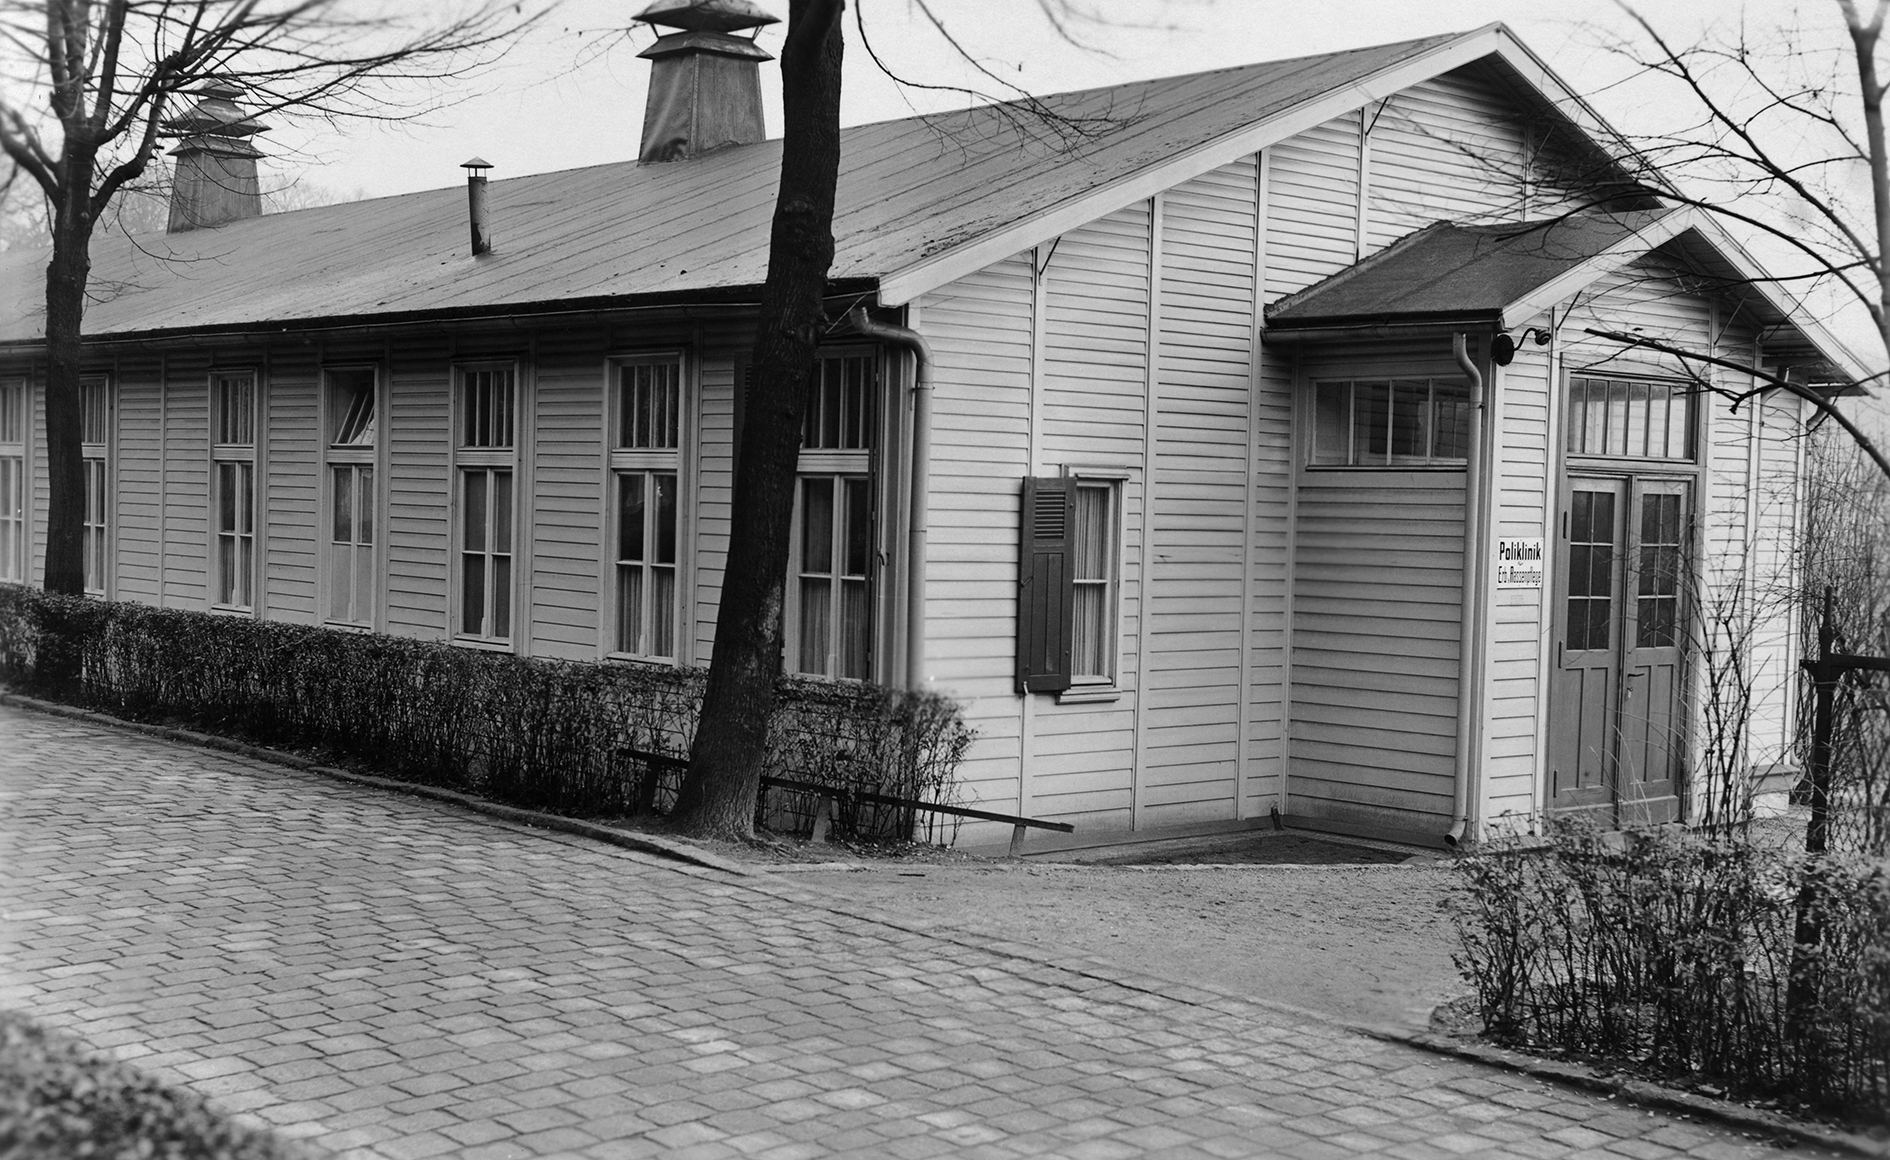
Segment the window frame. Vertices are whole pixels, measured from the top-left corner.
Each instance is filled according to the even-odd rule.
[[[1064,467],[1061,473],[1073,480],[1078,493],[1085,489],[1106,491],[1109,506],[1107,516],[1111,545],[1107,561],[1107,601],[1105,617],[1110,675],[1078,675],[1075,655],[1076,603],[1072,597],[1068,630],[1072,640],[1070,686],[1056,693],[1058,704],[1114,701],[1120,697],[1123,642],[1122,615],[1122,578],[1126,539],[1125,491],[1136,473],[1127,468],[1072,465]],[[1076,514],[1071,512],[1070,554],[1073,562],[1078,554],[1075,540]],[[1072,587],[1076,583],[1072,566]]]
[[[693,530],[695,410],[695,362],[684,348],[627,351],[607,356],[602,414],[602,511],[600,578],[604,598],[600,618],[599,654],[606,659],[669,666],[687,664],[692,650],[688,630],[693,599]],[[619,648],[622,632],[621,562],[618,543],[621,508],[621,478],[638,474],[645,480],[644,525],[645,558],[641,562],[644,632],[637,645],[650,645],[653,622],[648,613],[654,598],[654,574],[664,566],[649,559],[648,551],[658,518],[649,498],[654,477],[668,475],[674,478],[675,495],[673,597],[670,619],[672,649],[668,656],[645,650]],[[621,446],[626,409],[625,370],[656,365],[674,366],[676,382],[673,446]]]
[[[877,344],[853,343],[822,348],[819,353],[821,375],[829,359],[864,358],[872,374],[862,393],[868,409],[860,424],[866,440],[866,447],[802,448],[798,457],[794,488],[783,615],[784,670],[792,674],[827,680],[881,680],[890,660],[886,617],[888,497],[885,466],[888,445],[895,440],[898,409],[887,402],[894,383],[885,349]],[[843,662],[837,642],[844,630],[842,599],[846,574],[838,571],[808,575],[830,577],[832,609],[824,672],[807,672],[798,667],[802,650],[804,501],[807,483],[822,480],[832,481],[835,511],[844,514],[846,480],[864,480],[868,502],[867,514],[866,641],[865,676],[857,678],[836,675]],[[835,521],[828,564],[837,568],[845,549],[840,524]]]
[[[318,557],[318,597],[322,625],[353,631],[373,631],[380,628],[383,602],[386,526],[386,470],[388,402],[387,378],[379,363],[365,361],[342,361],[322,364],[319,374],[319,407],[320,457]],[[367,573],[370,579],[366,613],[351,619],[333,615],[335,591],[335,469],[351,467],[358,487],[359,469],[365,467],[372,473],[371,494],[367,499],[373,529]],[[335,443],[337,428],[348,416],[337,414],[336,384],[332,376],[361,372],[373,376],[373,441],[367,445]],[[361,506],[357,489],[351,489],[357,525]],[[358,534],[349,546],[351,553],[359,550]],[[359,563],[352,564],[351,575],[359,576]]]
[[[1462,458],[1435,455],[1439,429],[1437,418],[1440,387],[1459,391],[1465,418],[1462,431],[1466,444],[1469,437],[1469,386],[1448,375],[1416,373],[1412,374],[1335,374],[1307,379],[1305,421],[1308,432],[1301,467],[1317,471],[1385,472],[1408,471],[1465,471],[1472,448],[1466,447]],[[1424,427],[1429,450],[1423,455],[1395,456],[1392,450],[1398,386],[1423,383],[1427,391]],[[1382,385],[1386,388],[1386,446],[1384,462],[1359,462],[1357,445],[1357,409],[1358,387]],[[1321,459],[1321,396],[1324,388],[1345,386],[1345,460]]]
[[[1561,375],[1559,406],[1561,414],[1560,446],[1556,449],[1565,462],[1602,468],[1635,468],[1640,471],[1686,474],[1702,466],[1707,441],[1704,429],[1706,407],[1698,403],[1705,390],[1692,388],[1684,376],[1643,371],[1606,371],[1571,367]],[[1684,429],[1690,452],[1685,457],[1620,455],[1574,450],[1569,444],[1576,431],[1575,384],[1577,380],[1592,380],[1610,383],[1664,385],[1681,388],[1679,396],[1686,399],[1689,411]]]
[[[255,616],[260,605],[262,553],[259,547],[262,480],[259,432],[264,425],[262,409],[263,389],[261,372],[252,366],[217,367],[208,374],[206,408],[210,463],[208,536],[210,556],[205,594],[210,611],[221,614]],[[221,383],[238,378],[248,378],[248,443],[222,442],[223,426]],[[227,465],[248,473],[247,503],[235,515],[236,528],[226,532],[222,526],[223,468]],[[225,579],[222,547],[226,535],[232,537],[237,557],[247,541],[249,552],[246,574],[231,577],[243,581],[236,595],[247,596],[247,602],[222,600]],[[248,531],[241,530],[243,514],[248,515]]]
[[[0,505],[11,499],[12,511],[0,506],[0,582],[27,584],[32,571],[32,505],[29,498],[32,478],[33,406],[35,396],[27,377],[0,377]],[[6,426],[9,398],[14,403],[11,413],[14,429],[9,431]]]
[[[529,438],[527,395],[522,359],[504,357],[455,359],[451,364],[448,386],[449,561],[447,622],[448,640],[458,646],[495,651],[520,651],[525,646],[521,610],[527,554],[520,512],[523,505],[521,447]],[[504,470],[511,478],[508,550],[508,584],[507,633],[503,637],[463,632],[465,595],[463,573],[465,553],[464,512],[467,479],[472,471],[489,473]],[[506,447],[462,444],[465,413],[464,374],[505,370],[511,375],[509,404],[510,442]],[[485,548],[485,584],[490,584],[493,558],[501,554]],[[493,508],[487,500],[487,535],[492,531]]]

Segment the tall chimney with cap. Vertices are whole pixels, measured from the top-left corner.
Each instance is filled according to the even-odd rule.
[[[167,232],[179,232],[262,215],[256,159],[264,155],[244,139],[268,129],[239,110],[235,102],[243,93],[243,88],[217,77],[197,88],[197,101],[189,110],[165,122],[165,129],[184,139],[170,152],[176,159]]]
[[[773,58],[752,41],[731,34],[779,22],[750,0],[658,0],[635,19],[680,31],[666,34],[638,55],[653,60],[639,159],[644,164],[690,159],[727,146],[753,143],[765,139],[758,63]]]

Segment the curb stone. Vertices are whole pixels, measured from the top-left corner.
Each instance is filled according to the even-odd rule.
[[[0,690],[0,703],[224,752],[369,787],[443,802],[530,827],[561,831],[623,848],[665,857],[746,878],[754,877],[754,869],[678,840],[621,830],[578,819],[507,805],[449,789],[363,774],[322,764],[294,754],[187,729],[121,719],[111,715]]]
[[[1354,1028],[1360,1032],[1378,1038],[1515,1071],[1628,1100],[1643,1105],[1714,1120],[1749,1133],[1772,1135],[1837,1152],[1883,1160],[1890,1157],[1890,1142],[1876,1140],[1864,1135],[1810,1124],[1776,1113],[1579,1065],[1439,1035],[1380,1026]]]
[[[745,866],[680,841],[619,830],[594,823],[493,802],[456,791],[351,772],[285,752],[196,731],[121,719],[104,713],[0,690],[0,704],[230,753],[363,786],[438,801],[539,830],[551,830],[730,874],[752,889],[849,917],[1021,960],[1180,1003],[1232,1013],[1249,1006],[1436,1054],[1446,1055],[1624,1099],[1632,1103],[1713,1121],[1737,1130],[1877,1160],[1890,1160],[1890,1142],[1797,1121],[1783,1115],[1568,1063],[1394,1026],[1356,1023],[1294,1005],[1238,993],[1207,983],[1189,983],[1128,970],[1098,957],[1055,952],[973,925],[896,918],[835,900],[825,889],[780,881],[770,869]],[[867,868],[842,863],[792,866],[792,871]]]

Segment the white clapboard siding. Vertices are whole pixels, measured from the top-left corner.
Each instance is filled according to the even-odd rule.
[[[1795,569],[1796,527],[1800,512],[1799,459],[1806,405],[1795,397],[1774,392],[1757,404],[1758,429],[1757,474],[1752,497],[1755,519],[1752,576],[1752,597],[1755,614],[1752,665],[1754,701],[1749,730],[1750,759],[1758,768],[1789,759],[1796,683],[1795,604],[1800,597]]]
[[[707,665],[712,657],[717,614],[728,552],[733,489],[734,371],[737,361],[746,363],[753,340],[753,320],[746,318],[703,323],[698,334],[697,452],[699,465],[695,498],[694,579],[691,624],[693,664]]]
[[[206,609],[210,601],[208,569],[209,499],[208,361],[198,351],[174,353],[167,363],[166,403],[163,430],[165,464],[164,581],[164,605],[171,607]]]
[[[1248,734],[1244,741],[1248,765],[1247,794],[1242,816],[1264,816],[1278,801],[1285,772],[1288,554],[1294,474],[1293,451],[1293,375],[1291,354],[1260,347],[1260,377],[1252,398],[1254,427],[1253,466],[1254,500],[1249,531],[1252,566],[1248,595],[1253,608],[1247,670]]]
[[[925,295],[918,317],[935,357],[926,624],[928,668],[935,688],[965,704],[967,723],[979,733],[958,773],[969,798],[997,811],[1042,814],[1066,803],[1022,795],[1021,698],[1014,693],[1021,481],[1027,475],[1032,353],[1033,255],[1026,251]],[[1034,786],[1042,784],[1045,767],[1033,760],[1028,771]]]
[[[1250,157],[1189,182],[1165,195],[1162,234],[1153,560],[1149,589],[1150,634],[1140,711],[1144,714],[1144,763],[1137,779],[1144,826],[1234,818],[1237,809],[1246,505],[1247,430],[1254,304],[1255,165]]]
[[[388,432],[390,451],[385,546],[386,622],[389,632],[434,639],[448,636],[449,498],[448,461],[448,427],[451,357],[443,342],[415,339],[391,344],[388,371]]]
[[[121,359],[115,377],[117,430],[115,468],[116,482],[116,521],[112,531],[116,598],[150,604],[159,603],[159,590],[161,482],[159,359],[149,355]]]
[[[1270,147],[1268,192],[1265,287],[1270,301],[1301,290],[1353,264],[1357,257],[1359,120],[1357,113],[1349,113]]]
[[[275,353],[265,374],[266,408],[258,411],[267,435],[265,532],[258,547],[264,552],[266,606],[258,610],[264,618],[305,623],[318,622],[318,538],[321,528],[320,433],[318,427],[320,369],[305,348],[291,348],[292,353]]]
[[[1538,714],[1544,700],[1540,687],[1542,647],[1553,588],[1500,590],[1495,587],[1495,561],[1487,557],[1482,565],[1489,590],[1482,733],[1482,819],[1529,818],[1536,810]],[[1552,466],[1558,458],[1548,444],[1552,400],[1550,348],[1524,343],[1510,366],[1494,370],[1493,384],[1500,395],[1500,454],[1492,475],[1491,543],[1504,538],[1540,539],[1553,489]],[[1546,316],[1534,322],[1547,327]]]
[[[529,503],[532,532],[530,568],[519,573],[530,578],[531,651],[535,655],[574,660],[597,658],[600,644],[599,567],[603,529],[603,441],[605,406],[605,350],[600,332],[574,331],[539,337],[533,348],[534,407],[532,475]]]
[[[1122,698],[1107,705],[1058,704],[1053,697],[1036,697],[1031,751],[1026,755],[1033,812],[1091,828],[1128,828],[1134,780],[1134,715],[1141,697],[1134,680],[1140,664],[1137,652],[1144,593],[1140,565],[1144,519],[1143,456],[1149,332],[1150,205],[1141,202],[1061,237],[1047,270],[1040,428],[1043,451],[1037,474],[1054,474],[1059,467],[1101,466],[1125,469],[1133,476],[1118,489],[1123,507],[1116,681]]]
[[[1438,220],[1473,221],[1516,220],[1523,207],[1524,133],[1513,103],[1475,66],[1423,81],[1392,96],[1382,107],[1368,106],[1370,160],[1367,197],[1367,253],[1375,252],[1402,236]]]

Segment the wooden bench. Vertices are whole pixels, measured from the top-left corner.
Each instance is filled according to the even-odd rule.
[[[893,806],[963,818],[1010,824],[1013,829],[1009,850],[1010,857],[1020,857],[1028,830],[1033,828],[1072,834],[1075,828],[1072,824],[1047,821],[876,793],[872,791],[839,789],[821,784],[764,775],[759,781],[764,788],[777,788],[814,795],[821,799],[822,808],[816,814],[810,840],[815,843],[826,843],[832,822],[846,799]],[[630,749],[628,755],[647,764],[653,769],[687,770],[688,759],[662,753]],[[654,812],[655,777],[646,779],[638,804],[640,812]]]

